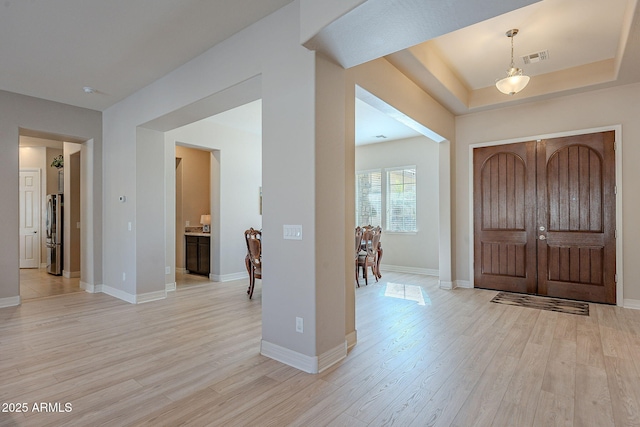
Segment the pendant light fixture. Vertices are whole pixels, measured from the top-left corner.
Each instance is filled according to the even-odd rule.
[[[507,70],[507,76],[496,81],[496,86],[499,91],[505,94],[512,95],[516,94],[526,87],[531,77],[524,75],[522,69],[514,67],[514,56],[513,39],[518,33],[519,29],[512,29],[506,32],[506,36],[511,39],[511,62],[509,70]]]

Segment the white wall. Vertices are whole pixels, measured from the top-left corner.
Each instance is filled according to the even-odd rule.
[[[640,101],[640,83],[547,100],[501,109],[461,116],[456,119],[456,132],[457,138],[455,151],[456,173],[455,178],[456,196],[456,279],[468,282],[470,276],[469,269],[469,148],[469,144],[517,139],[527,139],[538,136],[618,125],[622,125],[622,139],[618,147],[622,152],[622,179],[623,223],[617,227],[623,241],[623,253],[624,299],[640,308],[640,284],[636,279],[640,274],[640,264],[634,259],[640,250],[640,223],[635,219],[640,206],[636,183],[640,181],[640,169],[636,166],[640,158]]]
[[[135,182],[148,173],[156,177],[155,165],[140,158],[136,151],[137,127],[259,75],[262,81],[261,94],[263,109],[263,240],[264,258],[262,305],[263,311],[263,349],[273,357],[281,350],[288,356],[299,356],[305,366],[318,361],[318,356],[346,341],[342,321],[339,330],[332,325],[323,329],[323,341],[317,341],[317,315],[344,319],[344,304],[336,304],[336,311],[316,312],[316,291],[332,293],[339,300],[344,301],[344,281],[316,284],[314,263],[316,247],[315,232],[315,196],[316,170],[315,150],[316,105],[315,100],[315,55],[299,45],[299,11],[297,1],[240,32],[145,88],[108,109],[103,114],[105,158],[104,215],[105,236],[104,245],[104,284],[121,296],[138,298],[140,292],[154,295],[164,289],[166,279],[137,285],[137,270],[154,270],[153,276],[164,275],[164,265],[141,257],[136,245],[148,240],[155,241],[159,232],[166,238],[171,220],[151,232],[134,223],[132,232],[127,232],[127,223],[139,219],[135,211],[141,207],[146,186]],[[145,210],[163,217],[168,208],[167,187],[171,184],[165,175],[161,197],[146,201]],[[304,237],[301,241],[282,240],[283,224],[302,224]],[[163,163],[167,163],[166,144],[145,144],[145,154],[157,157],[148,151],[160,150]],[[295,317],[304,317],[304,333],[295,333]],[[330,255],[344,261],[344,245]],[[127,203],[118,203],[118,195],[127,195]],[[163,250],[162,263],[170,256]],[[344,98],[340,98],[339,105],[344,105]],[[219,162],[223,169],[224,158]]]
[[[212,221],[212,246],[219,248],[212,251],[211,273],[214,280],[227,280],[231,278],[243,277],[247,275],[244,263],[246,248],[243,232],[251,227],[262,229],[262,217],[259,212],[259,188],[262,184],[262,141],[260,135],[244,132],[203,120],[165,133],[166,144],[184,144],[206,150],[216,150],[216,158],[220,158],[219,171],[212,173],[218,179],[212,179],[212,193],[216,186],[219,193],[218,209],[211,209]],[[168,222],[175,221],[175,210],[169,207],[166,214]],[[164,172],[168,175],[175,174],[175,165]]]
[[[0,242],[4,242],[0,246],[0,306],[19,304],[19,255],[14,242],[18,242],[19,224],[18,183],[19,171],[19,154],[18,145],[21,129],[71,136],[87,141],[83,144],[91,149],[91,161],[85,170],[93,180],[87,180],[92,198],[85,207],[90,214],[85,234],[90,236],[87,254],[84,261],[87,265],[83,270],[82,281],[91,285],[100,284],[102,272],[102,230],[101,225],[102,203],[101,135],[102,131],[101,116],[99,112],[21,95],[0,91],[0,146],[3,154],[0,158],[0,199],[4,201],[0,206]]]
[[[438,144],[425,137],[418,137],[365,145],[356,147],[356,171],[376,169],[380,169],[384,177],[386,168],[416,165],[417,187],[417,233],[391,233],[384,230],[381,242],[384,251],[382,261],[382,265],[398,271],[407,271],[437,275],[439,266],[439,198],[438,171],[439,165]]]

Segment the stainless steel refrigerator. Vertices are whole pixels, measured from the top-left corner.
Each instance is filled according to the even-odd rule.
[[[62,275],[63,249],[62,243],[63,239],[63,194],[51,194],[47,195],[46,210],[46,236],[47,258],[47,272],[54,275]]]

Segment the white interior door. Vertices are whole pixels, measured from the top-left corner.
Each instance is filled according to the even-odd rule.
[[[19,197],[20,209],[20,268],[39,268],[41,256],[40,219],[40,172],[36,170],[32,171],[20,171]]]

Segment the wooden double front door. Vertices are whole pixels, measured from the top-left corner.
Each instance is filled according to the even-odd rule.
[[[616,300],[615,187],[614,132],[598,133],[478,148],[473,150],[474,184],[474,281],[476,287],[614,304]]]

